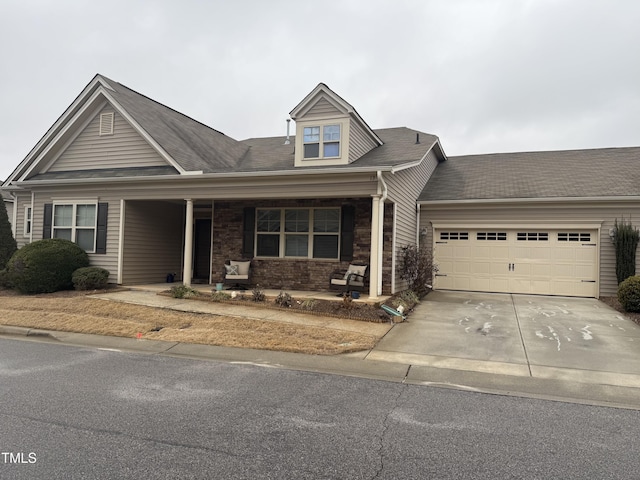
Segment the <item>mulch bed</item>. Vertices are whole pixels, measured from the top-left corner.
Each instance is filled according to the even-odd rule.
[[[640,313],[626,312],[616,297],[600,297],[599,301],[600,299],[604,303],[618,311],[631,320],[640,325]]]

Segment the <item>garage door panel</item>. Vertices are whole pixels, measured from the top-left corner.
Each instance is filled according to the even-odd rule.
[[[436,244],[434,256],[440,274],[435,281],[435,288],[494,292],[543,294],[554,295],[585,296],[597,296],[597,231],[569,231],[557,229],[533,229],[529,231],[488,227],[481,230],[465,230],[465,235],[443,244]]]

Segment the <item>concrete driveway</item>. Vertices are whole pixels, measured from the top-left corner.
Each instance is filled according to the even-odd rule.
[[[547,378],[640,388],[640,327],[603,303],[595,299],[436,291],[429,294],[411,315],[410,322],[396,325],[367,357],[367,359],[400,362],[415,365],[520,376]]]

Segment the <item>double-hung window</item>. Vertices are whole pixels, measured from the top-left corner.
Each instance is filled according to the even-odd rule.
[[[338,123],[333,125],[315,126],[304,127],[303,132],[304,159],[331,158],[340,157],[341,128]]]
[[[32,225],[32,206],[26,206],[25,208],[24,223],[24,227],[23,234],[25,237],[29,237],[31,233]]]
[[[91,253],[95,251],[96,233],[97,208],[96,204],[57,204],[53,206],[53,217],[52,234],[53,238],[59,238],[68,240],[74,242],[87,252]]]
[[[299,208],[284,209],[257,209],[256,218],[256,256],[261,257],[272,257],[336,259],[339,258],[340,208],[313,208],[309,209]]]

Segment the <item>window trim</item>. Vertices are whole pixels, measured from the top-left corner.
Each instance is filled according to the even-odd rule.
[[[23,237],[30,237],[31,235],[33,225],[32,222],[33,212],[33,208],[31,204],[25,205],[24,210],[24,214]]]
[[[339,261],[341,257],[342,217],[342,211],[341,207],[256,207],[255,220],[253,231],[254,237],[254,257],[261,259],[281,259],[333,261]],[[337,232],[318,232],[314,231],[315,212],[319,210],[332,210],[337,211],[338,215],[337,228]],[[290,210],[305,210],[309,212],[308,219],[308,231],[304,232],[286,232],[286,211]],[[332,236],[337,238],[337,246],[336,257],[327,258],[325,257],[314,257],[314,240],[316,236]],[[280,210],[280,228],[279,232],[258,232],[258,225],[259,211]],[[286,256],[286,239],[287,235],[305,235],[308,239],[306,256]],[[258,239],[259,235],[265,235],[278,236],[279,240],[278,251],[278,256],[272,256],[258,255]]]
[[[334,122],[330,123],[323,123],[304,125],[302,127],[302,161],[325,160],[333,160],[342,158],[343,131],[344,131],[343,124],[340,122]],[[339,131],[339,138],[337,141],[333,140],[326,141],[324,137],[325,133],[325,127],[338,127]],[[316,128],[319,130],[317,142],[313,141],[305,142],[305,130]],[[337,144],[338,146],[338,155],[325,156],[325,144]],[[307,157],[305,154],[305,147],[308,145],[318,145],[318,156],[314,157]]]
[[[77,244],[77,230],[94,230],[92,250],[84,250],[88,253],[96,253],[96,249],[98,232],[98,202],[81,201],[83,202],[54,202],[52,207],[51,230],[51,238],[56,238],[55,233],[56,230],[71,230],[71,241]],[[94,206],[94,217],[93,226],[77,226],[77,210],[78,206]],[[62,206],[72,206],[72,211],[71,226],[55,226],[55,214],[56,208]]]

